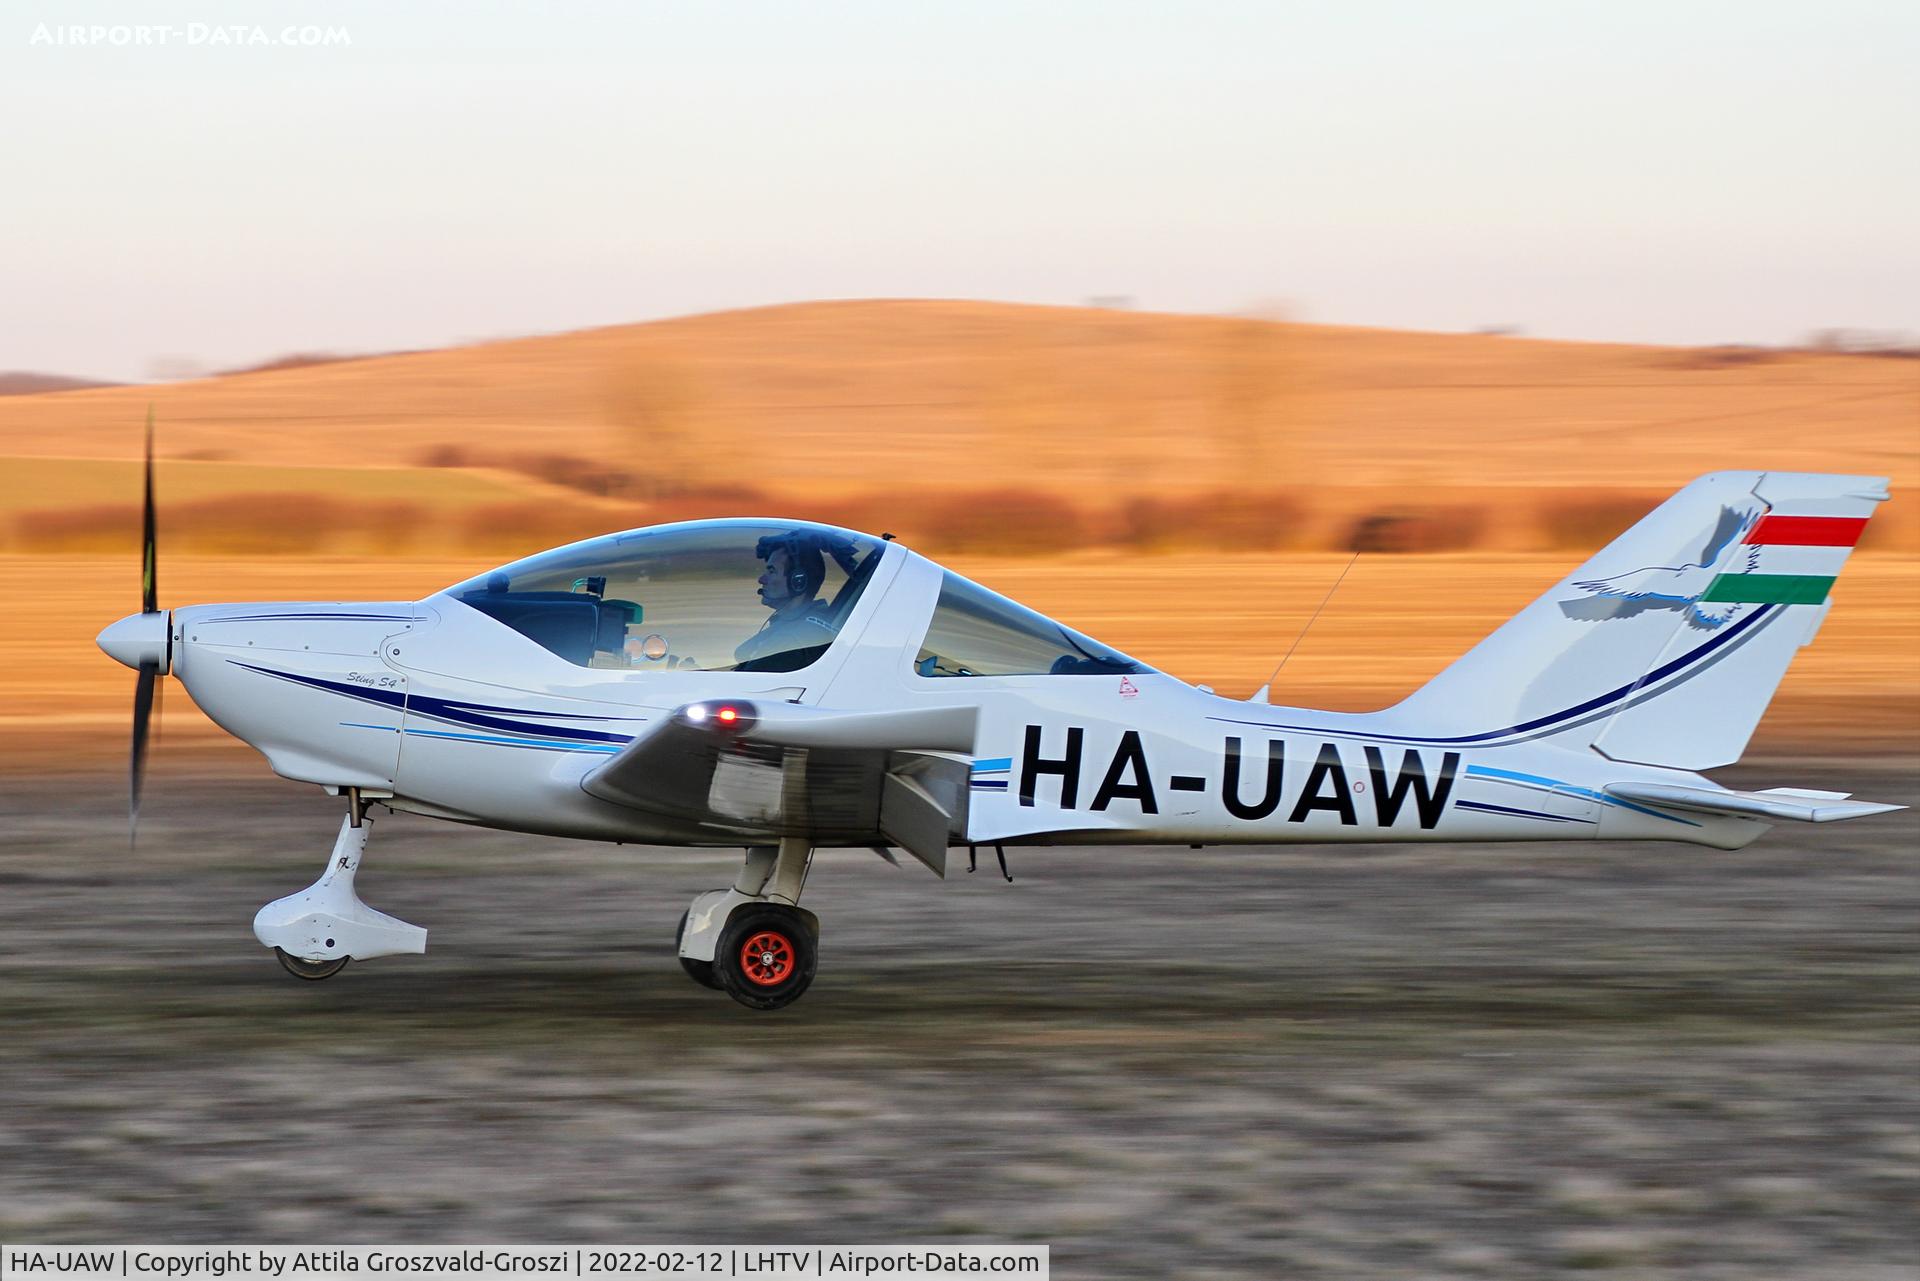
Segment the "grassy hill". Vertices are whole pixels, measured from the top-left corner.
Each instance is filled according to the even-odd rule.
[[[0,456],[133,457],[148,401],[158,408],[164,455],[266,464],[388,467],[415,464],[441,446],[567,454],[672,484],[749,483],[770,491],[841,495],[904,483],[937,490],[1020,485],[1080,494],[1324,486],[1449,487],[1560,486],[1668,490],[1701,471],[1740,466],[1891,473],[1903,488],[1920,482],[1920,362],[1867,355],[1666,348],[1268,323],[1239,319],[965,302],[866,301],[799,304],[155,386],[111,388],[0,400]]]
[[[1356,547],[1443,555],[1366,557],[1286,672],[1276,696],[1329,706],[1374,707],[1399,696],[1660,498],[1697,473],[1736,465],[1891,474],[1895,485],[1818,645],[1795,668],[1773,723],[1786,732],[1912,743],[1915,557],[1920,539],[1920,362],[1887,357],[1583,344],[961,302],[843,302],[769,308],[434,351],[272,369],[176,384],[0,398],[0,552],[8,598],[41,602],[13,649],[0,725],[85,737],[123,724],[127,675],[92,648],[91,634],[137,600],[136,459],[149,400],[159,416],[162,579],[167,600],[413,595],[571,536],[684,516],[773,511],[899,532],[916,546],[1173,671],[1241,694],[1261,683]]]

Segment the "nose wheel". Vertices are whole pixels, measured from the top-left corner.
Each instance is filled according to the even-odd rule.
[[[326,960],[308,960],[294,956],[277,946],[273,950],[281,966],[290,974],[303,980],[318,981],[331,977],[345,968],[351,958],[343,957]]]
[[[367,907],[354,890],[355,877],[366,849],[372,825],[358,792],[351,792],[349,809],[321,877],[306,889],[268,904],[254,916],[254,936],[273,952],[287,973],[307,981],[323,980],[337,974],[352,957],[364,960],[388,955],[424,952],[427,931]]]

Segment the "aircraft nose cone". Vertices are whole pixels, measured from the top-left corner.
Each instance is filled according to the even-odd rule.
[[[153,666],[161,675],[168,671],[168,643],[170,615],[167,611],[131,614],[111,624],[97,635],[96,643],[106,654],[130,668],[139,669],[143,666]]]

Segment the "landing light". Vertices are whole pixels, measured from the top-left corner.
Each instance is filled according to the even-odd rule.
[[[692,726],[708,728],[717,733],[737,734],[751,730],[757,719],[755,707],[749,703],[703,703],[687,705],[680,714],[685,723]]]

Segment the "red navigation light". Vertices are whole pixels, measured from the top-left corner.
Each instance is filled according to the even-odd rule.
[[[717,720],[726,725],[733,725],[739,718],[739,714],[736,708],[729,706],[722,706],[715,714]]]

